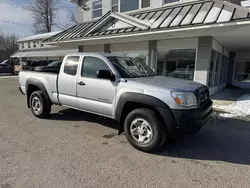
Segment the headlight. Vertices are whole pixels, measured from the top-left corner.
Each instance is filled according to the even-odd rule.
[[[196,97],[193,92],[171,92],[171,94],[173,98],[177,104],[184,107],[188,107],[197,106],[197,101]]]

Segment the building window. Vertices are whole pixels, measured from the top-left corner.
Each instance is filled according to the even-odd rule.
[[[102,0],[93,0],[93,18],[98,18],[102,16]]]
[[[228,68],[228,64],[229,58],[227,57],[225,57],[225,63],[224,76],[224,84],[227,80],[227,76]]]
[[[225,77],[226,77],[227,69],[227,59],[229,59],[225,56],[222,56],[221,68],[220,75],[220,84],[222,84],[226,82]]]
[[[249,84],[250,84],[250,58],[241,58],[240,56],[240,59],[236,60],[235,69],[235,81],[242,83]]]
[[[210,65],[208,79],[208,86],[210,87],[214,85],[213,81],[214,79],[214,68],[216,57],[216,52],[214,51],[212,51],[211,56]]]
[[[31,48],[30,42],[28,42],[28,48]]]
[[[221,63],[222,61],[221,60],[222,58],[220,57],[222,57],[220,53],[217,52],[216,64],[215,73],[214,71],[215,77],[214,85],[215,83],[215,85],[219,85],[220,81],[219,78],[220,80],[220,73]]]
[[[71,56],[69,57],[68,57],[65,63],[64,69],[64,73],[74,76],[75,76],[77,72],[77,68],[79,63],[79,56]]]
[[[44,44],[41,43],[41,47],[44,47]]]
[[[24,48],[24,43],[22,43],[22,48]]]
[[[36,48],[36,42],[33,42],[33,48]]]
[[[212,51],[210,63],[210,66],[208,78],[208,86],[210,87],[218,85],[222,82],[223,82],[222,78],[220,78],[224,76],[221,75],[224,70],[226,65],[224,64],[226,63],[222,63],[223,59],[221,53],[214,51]],[[222,68],[223,70],[221,70]]]
[[[141,8],[145,8],[150,7],[150,0],[141,0]]]
[[[114,12],[119,12],[119,0],[112,0],[112,6],[111,10]]]
[[[151,3],[150,4],[151,0],[110,0],[112,1],[112,5],[111,10],[115,12],[119,12],[119,4],[120,6],[120,12],[124,12],[128,11],[137,10],[137,9],[150,7]]]
[[[139,9],[139,0],[120,0],[120,12],[132,11],[133,10]]]
[[[196,51],[195,49],[178,49],[174,50],[170,50],[166,51],[162,50],[158,52],[157,70],[157,74],[166,76],[190,80],[193,80],[194,78],[195,65]]]
[[[163,2],[164,4],[176,2],[181,1],[179,0],[164,0]]]

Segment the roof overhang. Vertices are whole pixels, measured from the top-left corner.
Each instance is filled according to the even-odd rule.
[[[10,57],[13,58],[32,58],[49,57],[61,57],[65,56],[65,55],[70,53],[74,53],[78,52],[78,49],[64,49],[56,50],[51,49],[49,50],[38,50],[22,51],[18,51],[11,55]]]
[[[208,0],[206,1],[198,1],[170,6],[166,6],[156,9],[150,9],[146,11],[141,11],[128,15],[110,12],[106,14],[84,32],[81,33],[80,37],[67,37],[70,35],[60,35],[60,38],[53,38],[53,40],[45,41],[48,44],[65,45],[76,44],[83,45],[102,44],[107,43],[128,42],[139,41],[156,40],[176,38],[196,37],[201,36],[214,36],[228,31],[237,29],[239,27],[243,27],[250,24],[249,10],[237,5],[231,3],[218,0]],[[114,19],[118,20],[130,25],[128,28],[119,28],[105,27],[108,23],[112,25]],[[103,29],[107,29],[104,32]]]
[[[98,37],[84,38],[68,40],[56,42],[50,42],[50,44],[58,45],[61,46],[73,44],[77,44],[82,45],[83,43],[86,45],[91,45],[109,43],[128,42],[132,42],[152,40],[158,40],[178,38],[197,37],[201,36],[205,36],[222,35],[230,29],[232,31],[236,29],[241,27],[250,26],[250,20],[246,20],[248,21],[244,21],[229,23],[206,25],[198,26],[194,27],[180,28],[169,30],[160,30],[148,32],[140,33],[134,33],[123,35],[110,36],[102,37]]]

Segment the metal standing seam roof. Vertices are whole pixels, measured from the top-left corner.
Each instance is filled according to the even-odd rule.
[[[91,21],[93,22],[87,22],[81,23],[70,28],[53,36],[49,38],[44,40],[44,42],[50,42],[59,41],[67,39],[78,38],[82,37],[82,36],[86,31],[88,29],[96,23],[96,21]]]
[[[123,13],[115,13],[109,12],[95,22],[82,23],[77,25],[54,36],[44,41],[48,43],[51,42],[56,42],[75,39],[84,37],[91,38],[110,35],[118,35],[130,33],[152,31],[162,29],[172,29],[184,27],[193,27],[202,25],[213,24],[217,24],[237,21],[242,20],[249,19],[249,10],[243,7],[227,2],[216,0],[211,0],[209,1],[198,1],[187,3],[182,3],[171,6],[164,6],[160,8],[154,9],[150,9],[146,11],[140,11],[132,13],[128,15],[121,20],[113,15],[114,14],[120,15]],[[133,26],[133,18],[135,21],[139,20],[150,23],[149,27],[138,27],[135,23]],[[126,23],[126,17],[132,17]],[[109,22],[108,24],[107,19]]]

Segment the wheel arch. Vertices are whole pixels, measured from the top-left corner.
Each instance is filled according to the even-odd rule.
[[[27,105],[29,109],[30,107],[29,101],[31,94],[35,91],[42,91],[47,101],[49,101],[50,104],[52,104],[51,100],[46,89],[44,85],[40,80],[36,79],[32,79],[34,78],[30,79],[27,79],[26,84],[26,89],[27,101]]]
[[[173,130],[175,126],[173,117],[169,106],[162,101],[152,96],[147,95],[138,93],[132,93],[128,92],[122,94],[119,99],[116,108],[115,119],[119,122],[118,127],[118,134],[121,134],[124,130],[124,121],[127,115],[133,110],[139,108],[147,108],[152,110],[156,112],[165,124],[166,130],[169,132],[173,132]],[[166,112],[169,114],[166,114],[167,118],[167,119],[164,117]],[[172,123],[167,123],[169,121]],[[162,111],[163,112],[165,113],[163,115]]]

